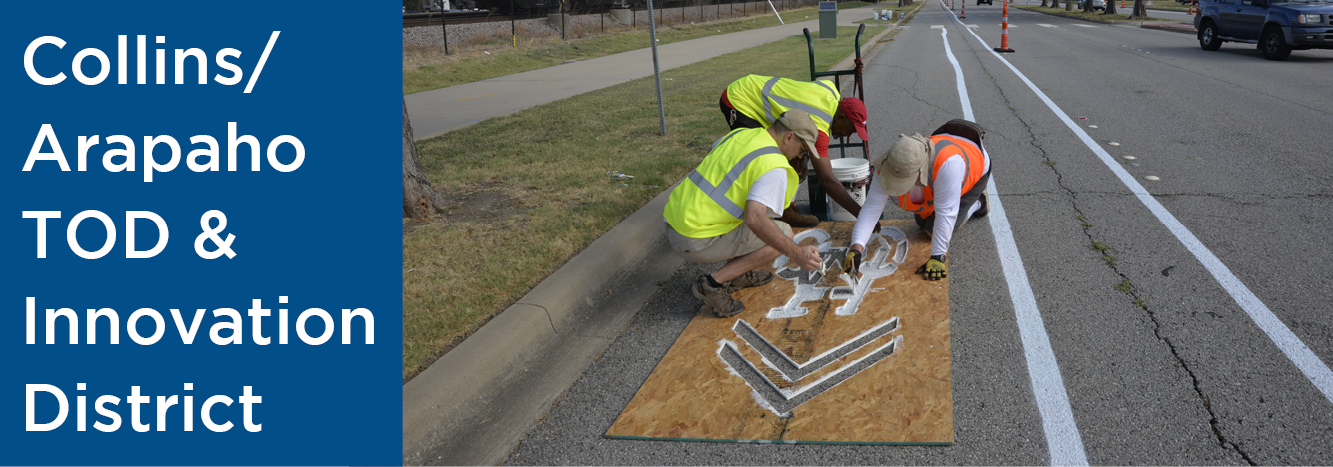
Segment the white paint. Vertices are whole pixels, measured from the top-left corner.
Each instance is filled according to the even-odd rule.
[[[1094,25],[1075,24],[1075,26],[1087,28],[1094,28],[1099,27]]]
[[[931,29],[942,29],[945,27],[942,25],[933,25],[932,24]]]
[[[990,207],[989,221],[996,240],[997,248],[1006,279],[1019,328],[1031,383],[1042,421],[1052,465],[1088,465],[1085,451],[1057,362],[1032,291],[997,190],[994,173],[987,188]],[[966,94],[963,75],[944,37],[948,58],[954,65],[964,114],[972,121],[972,111]],[[979,40],[975,32],[968,30]],[[998,58],[998,53],[991,51]]]
[[[787,256],[783,255],[774,260],[773,266],[776,270],[775,276],[795,282],[795,289],[792,297],[780,307],[771,308],[765,316],[770,319],[794,318],[808,314],[809,310],[805,307],[800,307],[801,303],[820,300],[830,287],[820,287],[826,267],[825,263],[836,258],[827,254],[831,246],[831,242],[826,241],[831,237],[829,233],[821,229],[811,229],[795,234],[793,240],[797,245],[809,238],[814,238],[818,244],[819,251],[823,259],[820,270],[806,272],[805,281],[798,278],[788,278],[791,274],[785,274],[788,270],[799,274],[803,270],[784,266],[789,262]]]
[[[1051,24],[1038,23],[1037,25],[1043,27],[1050,28],[1057,27]]]
[[[1160,180],[1159,177],[1150,175],[1143,177],[1147,180],[1152,181],[1156,181]]]
[[[965,24],[964,26],[967,28],[978,28],[979,26],[975,24]]]
[[[816,242],[820,244],[821,253],[829,248],[825,245],[830,237],[829,233],[821,229],[810,229],[801,232],[794,235],[793,242],[799,245],[803,241],[808,238],[815,238]],[[774,262],[772,266],[775,269],[783,268],[790,259],[785,255],[780,255]]]
[[[724,339],[718,341],[719,347],[715,353],[729,374],[739,379],[748,386],[749,384],[721,355],[722,350],[727,347],[734,349],[739,349],[733,342]],[[788,418],[792,415],[789,413],[780,413],[760,394],[756,389],[752,388],[751,395],[756,404],[782,418]],[[749,440],[738,440],[741,442],[749,442]]]
[[[962,109],[964,114],[963,118],[970,121],[976,122],[970,103],[970,99],[966,89],[965,82],[960,65],[952,53],[947,36],[947,30],[942,30],[942,38],[947,58],[952,65],[957,77],[956,83]]]
[[[823,382],[848,371],[862,361],[881,351],[890,346],[895,346],[895,355],[900,347],[903,340],[903,335],[898,335],[889,342],[876,348],[862,357],[852,361],[834,371],[828,373],[816,380],[808,384],[794,389],[791,387],[778,390],[789,400],[798,396]],[[841,384],[839,383],[828,389],[831,389]],[[850,376],[842,381],[850,380]],[[869,366],[861,370],[862,371],[869,368]]]
[[[878,246],[871,260],[863,262],[859,279],[854,282],[849,274],[844,273],[840,275],[840,279],[850,286],[834,287],[830,293],[830,300],[846,300],[843,305],[836,308],[835,315],[840,316],[854,315],[866,294],[883,289],[873,289],[872,284],[876,279],[889,276],[896,272],[901,261],[891,261],[889,257],[894,248],[884,239],[886,235],[904,240],[896,245],[899,251],[894,252],[894,258],[900,257],[905,258],[907,245],[905,234],[898,229],[893,227],[881,228],[881,234],[875,236]]]
[[[898,351],[902,349],[902,336],[900,335],[881,346],[857,359],[847,363],[833,371],[829,372],[820,378],[800,387],[789,387],[784,389],[779,387],[766,377],[763,381],[779,393],[784,399],[789,400],[793,399],[821,383],[823,383],[830,379],[849,371],[848,368],[856,367],[857,364],[890,346],[894,346],[893,354],[884,357],[896,355]],[[730,342],[730,340],[722,339],[717,347],[717,359],[722,361],[722,366],[726,366],[726,371],[740,379],[744,382],[745,378],[741,378],[740,372],[736,371],[722,356],[722,350],[729,347],[740,356],[740,350],[736,347],[736,343]],[[780,414],[771,406],[767,403],[762,401],[764,398],[751,388],[752,392],[749,396],[753,396],[761,407],[764,407],[783,418],[787,418],[793,415],[788,412],[784,414]],[[749,359],[741,358],[744,363],[762,376],[762,372],[754,364],[749,362]],[[846,376],[841,382],[845,382],[856,374]],[[829,388],[830,391],[835,387],[841,386],[842,383],[838,383]],[[864,371],[873,366],[867,366],[860,371]]]
[[[870,328],[854,337],[839,345],[808,359],[806,364],[800,364],[791,359],[788,355],[769,342],[752,326],[742,319],[737,321],[737,326],[743,325],[762,339],[788,363],[798,369],[803,369],[807,366],[841,350],[856,341],[885,327],[899,327],[900,318],[894,317]],[[764,353],[750,345],[761,358],[765,365],[777,372],[788,382],[795,382],[764,356]]]
[[[1256,324],[1327,399],[1333,403],[1333,371],[1322,361],[1255,295],[1205,246],[1149,193],[1145,188],[1074,122],[1022,73],[999,54],[991,53],[1016,74],[1084,143],[1158,219],[1200,262]],[[974,33],[974,37],[984,45],[985,41]]]

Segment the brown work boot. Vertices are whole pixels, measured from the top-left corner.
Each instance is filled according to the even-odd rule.
[[[794,209],[789,207],[784,211],[782,216],[777,219],[793,227],[813,227],[819,224],[819,219],[815,216],[803,214]]]
[[[760,286],[769,283],[773,277],[773,273],[761,270],[751,270],[734,279],[729,282],[731,286],[737,289]]]
[[[705,303],[699,312],[710,313],[718,317],[727,317],[735,315],[744,310],[744,304],[739,300],[732,298],[733,287],[725,284],[721,287],[715,288],[708,285],[707,275],[701,275],[690,287],[691,293]]]

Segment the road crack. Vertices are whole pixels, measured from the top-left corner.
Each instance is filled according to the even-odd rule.
[[[1115,288],[1131,297],[1134,305],[1144,311],[1152,323],[1155,337],[1166,345],[1177,364],[1189,377],[1195,394],[1208,414],[1210,429],[1219,447],[1236,452],[1250,465],[1259,465],[1240,446],[1230,440],[1221,432],[1220,423],[1210,401],[1201,388],[1199,380],[1195,372],[1181,356],[1179,350],[1171,340],[1162,334],[1161,323],[1157,315],[1133,286],[1127,275],[1118,270],[1114,256],[1109,253],[1114,250],[1096,239],[1091,230],[1093,226],[1087,219],[1079,203],[1079,195],[1064,183],[1063,176],[1057,166],[1046,151],[1039,143],[1030,125],[1020,117],[1016,116],[1028,132],[1032,146],[1038,150],[1045,163],[1056,176],[1057,184],[1069,198],[1071,206],[1077,214],[1077,219],[1092,249],[1101,253],[1103,262],[1113,273],[1121,278],[1121,282]]]

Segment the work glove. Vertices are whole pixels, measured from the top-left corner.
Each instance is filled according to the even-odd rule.
[[[855,275],[858,270],[863,258],[863,253],[859,251],[849,248],[843,260],[842,265],[842,270],[850,275]]]
[[[924,274],[924,279],[933,281],[947,278],[946,255],[932,255],[929,260],[916,271],[916,274]]]

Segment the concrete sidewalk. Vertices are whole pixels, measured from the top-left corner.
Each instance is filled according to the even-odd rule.
[[[662,210],[670,191],[665,191],[586,248],[531,291],[405,385],[403,389],[403,465],[493,465],[500,462],[566,390],[617,336],[683,261],[671,251],[662,234]],[[455,116],[466,106],[477,121],[652,74],[650,52],[637,51],[407,96],[414,130],[433,120],[432,129],[422,129],[416,134],[437,135],[476,121],[428,117],[442,112],[446,105]],[[800,34],[803,27],[818,28],[813,20],[789,25],[688,41],[659,48],[662,57],[674,56],[670,66],[680,66],[741,49],[773,41]],[[495,93],[486,105],[465,105],[482,98],[461,101],[460,88],[484,84],[484,94]],[[871,6],[839,12],[840,26],[869,18]],[[630,72],[630,67],[609,59],[639,53],[647,71]],[[862,36],[862,57],[868,61],[873,55],[871,49],[892,27],[872,37]],[[543,79],[541,87],[519,76],[550,72],[557,67],[560,80]],[[586,77],[602,66],[616,77],[594,81]],[[851,66],[850,56],[832,68],[845,70]]]
[[[416,140],[423,140],[494,117],[652,75],[653,67],[651,47],[481,81],[407,95],[406,102]],[[804,27],[817,37],[819,27],[817,19],[794,22],[786,18],[786,25],[707,37],[658,46],[659,68],[663,71],[801,34]],[[869,19],[874,5],[839,11],[838,26],[856,26],[856,21]]]

